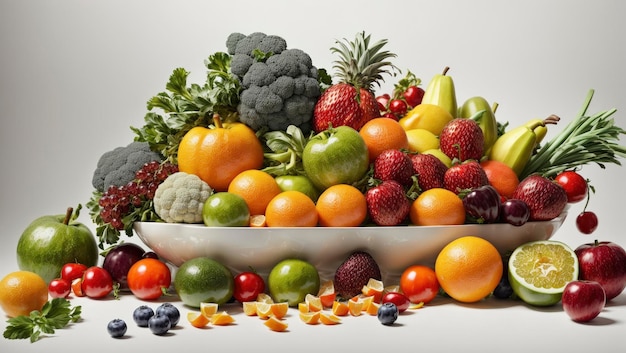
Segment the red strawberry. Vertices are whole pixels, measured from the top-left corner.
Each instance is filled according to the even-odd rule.
[[[458,194],[460,192],[464,190],[470,189],[489,184],[487,176],[484,170],[476,160],[470,160],[459,163],[453,165],[447,169],[444,175],[444,187]]]
[[[414,173],[412,162],[405,152],[395,149],[390,149],[382,152],[374,161],[374,170],[373,174],[374,178],[381,180],[394,180],[405,186],[410,186],[412,183],[412,177]]]
[[[392,226],[400,224],[408,215],[410,210],[410,202],[405,193],[403,186],[399,183],[393,180],[387,180],[371,188],[366,191],[366,198],[368,213],[373,222],[380,226]]]
[[[316,103],[313,114],[313,128],[317,133],[327,129],[331,126],[336,127],[346,125],[358,130],[368,121],[376,117],[380,117],[380,110],[373,91],[374,84],[379,84],[383,73],[389,73],[389,68],[397,68],[387,60],[396,54],[381,50],[387,42],[386,39],[370,44],[370,36],[363,33],[358,33],[354,41],[346,41],[338,46],[331,48],[332,52],[339,54],[340,59],[335,61],[333,66],[337,71],[338,82],[325,90]]]
[[[449,158],[463,161],[471,159],[480,160],[483,155],[484,137],[482,130],[475,120],[463,118],[456,118],[445,125],[439,136],[440,142],[440,148]]]
[[[448,168],[442,161],[433,155],[429,154],[410,154],[410,158],[412,162],[414,172],[417,176],[418,185],[422,192],[432,188],[444,188],[444,174]]]
[[[314,131],[319,132],[325,130],[331,126],[336,127],[346,125],[358,130],[368,121],[372,119],[380,116],[378,105],[373,93],[361,87],[359,96],[357,96],[357,92],[355,87],[346,83],[339,83],[328,88],[321,96],[314,108]]]
[[[519,199],[527,203],[531,212],[529,221],[547,221],[559,216],[567,204],[567,194],[561,185],[554,181],[541,175],[533,174],[523,179],[518,185],[510,198]]]

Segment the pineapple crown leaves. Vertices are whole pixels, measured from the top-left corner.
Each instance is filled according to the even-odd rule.
[[[387,44],[386,38],[371,44],[371,36],[364,33],[366,32],[361,32],[356,35],[354,41],[350,41],[344,38],[343,42],[337,41],[337,46],[331,48],[331,52],[338,54],[341,58],[334,62],[333,68],[337,70],[337,76],[341,82],[349,83],[357,88],[362,88],[372,91],[374,83],[380,86],[380,81],[383,81],[383,74],[389,74],[394,76],[402,71],[388,60],[397,56],[395,54],[381,49]]]

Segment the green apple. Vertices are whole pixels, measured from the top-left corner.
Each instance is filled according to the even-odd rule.
[[[319,190],[316,188],[308,177],[301,175],[282,175],[274,178],[282,191],[287,191],[294,190],[299,191],[305,194],[315,202],[316,202],[320,194]]]
[[[48,215],[37,218],[24,230],[17,244],[17,261],[19,269],[35,272],[48,283],[55,278],[60,277],[62,266],[68,263],[80,263],[88,267],[93,266],[97,264],[99,254],[95,237],[89,228],[83,224],[76,221],[78,217],[81,206],[80,204],[75,211],[70,206],[65,215]]]
[[[317,295],[320,285],[320,278],[317,269],[310,263],[304,260],[298,259],[286,259],[281,261],[272,268],[268,277],[268,287],[270,295],[276,302],[287,302],[291,307],[295,307],[299,303],[304,301],[307,294]]]
[[[207,198],[203,206],[203,220],[205,225],[209,226],[232,227],[249,225],[250,214],[249,209],[244,199],[240,196],[236,194],[224,191],[213,194]]]
[[[333,185],[342,183],[351,184],[358,182],[365,176],[369,168],[369,152],[365,142],[357,130],[347,126],[340,126],[335,128],[330,128],[315,135],[306,143],[302,156],[302,161],[304,170],[318,190],[322,191]]]

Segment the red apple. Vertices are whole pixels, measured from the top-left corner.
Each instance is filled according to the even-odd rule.
[[[607,302],[620,294],[626,286],[626,252],[622,247],[615,243],[611,242],[598,242],[596,239],[595,243],[589,243],[581,245],[574,250],[579,260],[579,279],[595,281],[602,285],[605,292]]]
[[[567,315],[574,321],[579,322],[587,322],[597,317],[604,308],[606,300],[605,292],[602,286],[598,282],[592,281],[578,280],[569,282],[566,286],[562,295],[562,306]]]

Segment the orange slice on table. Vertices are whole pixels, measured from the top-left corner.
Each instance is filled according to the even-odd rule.
[[[288,327],[288,325],[286,321],[277,318],[272,316],[267,320],[263,324],[268,327],[271,331],[281,332],[285,331]]]
[[[187,314],[187,319],[188,321],[193,327],[200,328],[204,327],[209,324],[210,320],[207,316],[203,315],[201,312],[189,311]]]

